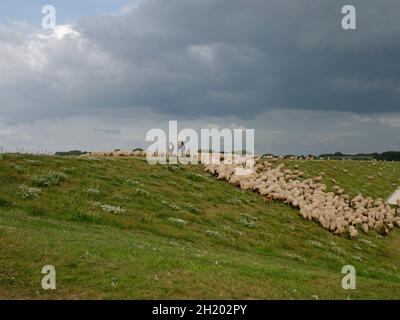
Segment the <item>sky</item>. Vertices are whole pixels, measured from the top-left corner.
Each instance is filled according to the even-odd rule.
[[[134,0],[40,1],[4,0],[0,3],[0,145],[3,150],[39,151],[132,149],[146,146],[146,133],[153,128],[167,128],[169,120],[177,120],[179,128],[254,128],[256,153],[295,154],[317,154],[331,152],[359,153],[400,150],[400,63],[400,20],[398,16],[400,2],[393,0],[366,0],[338,1],[318,0]],[[342,7],[350,3],[356,8],[357,30],[342,30]],[[44,30],[41,25],[43,6],[49,4],[55,6],[57,20],[55,30]]]

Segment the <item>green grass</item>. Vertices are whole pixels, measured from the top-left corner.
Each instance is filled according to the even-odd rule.
[[[398,228],[384,238],[373,232],[354,240],[330,234],[315,223],[301,219],[297,211],[281,203],[265,203],[256,195],[231,186],[204,173],[201,166],[151,166],[142,158],[104,158],[96,159],[3,155],[0,161],[0,298],[70,299],[261,299],[323,299],[400,298],[400,233]],[[385,197],[393,191],[392,183],[400,178],[400,164],[347,161],[286,161],[289,167],[296,164],[310,176],[325,170],[328,181],[332,176],[348,193]],[[357,290],[349,291],[341,289],[341,268],[347,264],[355,265],[357,272]],[[52,291],[41,290],[41,268],[49,264],[55,266],[57,273],[57,289]],[[26,191],[30,188],[41,188],[37,196],[24,197],[20,190]],[[120,213],[112,213],[102,210],[104,206],[123,209]],[[376,176],[372,182],[367,179],[371,175]],[[344,174],[343,167],[351,174]]]
[[[400,163],[396,162],[340,160],[317,160],[313,161],[301,160],[282,160],[281,162],[285,164],[287,168],[294,169],[296,165],[305,173],[308,178],[318,176],[320,172],[325,172],[324,182],[329,187],[336,185],[344,188],[345,192],[353,197],[359,194],[375,198],[379,197],[385,199],[391,195],[395,189],[400,186]]]

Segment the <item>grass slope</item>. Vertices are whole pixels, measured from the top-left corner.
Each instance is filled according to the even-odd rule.
[[[375,198],[379,197],[385,199],[389,197],[400,184],[400,163],[398,162],[339,160],[317,160],[313,161],[301,160],[282,160],[278,162],[284,163],[286,167],[294,169],[296,165],[305,173],[308,178],[318,176],[321,172],[325,172],[324,181],[328,188],[337,185],[344,188],[345,192],[353,197],[359,194]]]
[[[96,159],[3,155],[0,161],[0,298],[69,299],[95,298],[100,299],[153,299],[164,298],[295,299],[400,298],[400,231],[395,229],[387,238],[371,233],[354,240],[332,235],[313,222],[302,220],[296,210],[279,203],[265,203],[257,195],[238,189],[205,174],[200,166],[149,166],[143,158],[107,158]],[[386,197],[393,190],[392,181],[400,178],[400,164],[330,161],[295,162],[309,175],[323,171],[335,178],[349,192]],[[347,292],[341,288],[341,268],[348,263],[357,268],[357,290]],[[55,266],[57,273],[57,289],[52,291],[41,290],[41,267],[49,264]],[[365,176],[376,175],[382,171],[382,180],[376,179],[377,184],[366,185]],[[344,174],[343,167],[352,175]]]

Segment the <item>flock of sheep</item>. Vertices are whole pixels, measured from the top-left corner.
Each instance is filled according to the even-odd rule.
[[[269,201],[275,200],[284,202],[298,209],[303,218],[318,222],[322,227],[338,235],[347,233],[353,238],[358,236],[358,229],[362,229],[366,234],[371,228],[382,234],[387,234],[395,226],[400,227],[400,209],[393,208],[381,199],[364,198],[361,194],[352,199],[339,187],[334,187],[331,193],[323,182],[324,172],[312,179],[303,178],[304,174],[299,170],[285,169],[284,163],[274,167],[271,162],[265,161],[255,165],[253,172],[249,175],[237,175],[237,164],[210,164],[205,166],[205,170],[221,180],[225,180],[233,185],[238,186],[242,189],[256,192]],[[247,159],[243,158],[242,163],[246,164]]]
[[[274,167],[273,163],[276,159],[271,156],[267,157],[267,161],[260,162],[255,165],[255,159],[260,160],[258,157],[234,155],[233,161],[221,163],[220,160],[224,160],[224,154],[210,154],[205,165],[205,170],[221,180],[225,180],[231,184],[237,186],[242,189],[256,192],[269,201],[275,200],[284,202],[298,209],[301,216],[306,219],[316,221],[324,228],[338,235],[348,233],[352,238],[357,237],[359,228],[366,233],[372,229],[382,234],[388,234],[395,226],[400,228],[400,209],[396,209],[385,203],[381,198],[375,199],[359,195],[353,198],[344,193],[343,189],[337,186],[333,187],[329,192],[323,181],[324,172],[312,179],[304,179],[304,173],[297,169],[285,169],[284,163]],[[108,152],[90,152],[89,156],[111,156],[115,157],[128,156],[146,156],[146,151],[112,151]],[[199,154],[198,158],[204,159],[204,155]],[[400,207],[400,199],[396,202]]]
[[[134,151],[128,151],[118,150],[116,151],[107,151],[93,152],[89,152],[82,155],[85,157],[89,156],[96,157],[105,157],[103,156],[110,157],[121,157],[140,156],[146,156],[146,153],[147,152],[138,150]]]

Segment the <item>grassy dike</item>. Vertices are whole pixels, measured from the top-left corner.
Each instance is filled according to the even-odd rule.
[[[144,158],[93,158],[2,155],[0,161],[0,298],[67,299],[193,299],[347,299],[376,298],[381,299],[400,298],[400,230],[396,229],[385,238],[373,232],[353,240],[332,235],[313,222],[303,220],[295,210],[281,203],[265,203],[259,196],[239,189],[205,174],[201,166],[188,166],[148,165]],[[324,170],[327,186],[339,185],[352,195],[361,194],[386,198],[394,189],[394,184],[400,183],[400,163],[344,161],[314,161],[286,160],[287,167],[297,166],[308,175],[313,176]],[[347,264],[355,265],[357,272],[357,290],[349,291],[341,289],[341,268]],[[57,290],[45,291],[41,288],[41,267],[51,264],[55,266],[57,273]]]

